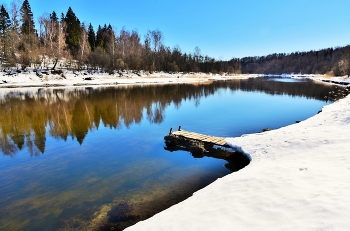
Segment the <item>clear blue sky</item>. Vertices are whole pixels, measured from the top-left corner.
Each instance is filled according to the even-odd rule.
[[[137,29],[143,38],[147,30],[159,29],[164,35],[164,44],[172,48],[178,44],[183,52],[193,52],[195,47],[199,46],[202,54],[219,59],[228,60],[234,57],[239,58],[246,56],[256,56],[267,55],[271,53],[290,53],[296,51],[307,51],[350,44],[350,0],[209,0],[194,1],[188,0],[107,0],[101,1],[81,0],[29,0],[36,23],[38,27],[37,18],[45,13],[51,13],[54,9],[57,14],[66,13],[70,5],[81,22],[92,23],[96,31],[98,25],[110,24],[119,30],[124,26],[129,30]],[[0,0],[0,3],[6,4],[8,8],[12,0]],[[23,0],[19,0],[21,5]]]

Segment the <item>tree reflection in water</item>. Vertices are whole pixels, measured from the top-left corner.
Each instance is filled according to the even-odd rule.
[[[315,84],[311,81],[295,82],[290,83],[275,81],[267,81],[263,78],[255,78],[246,80],[216,81],[209,84],[184,84],[137,86],[85,88],[65,89],[50,88],[33,91],[25,91],[15,90],[5,94],[0,99],[0,150],[5,155],[13,156],[20,150],[27,148],[33,157],[44,153],[47,136],[65,140],[69,137],[75,139],[82,145],[88,132],[99,128],[101,121],[103,126],[117,129],[123,126],[128,127],[133,124],[140,123],[144,116],[151,123],[161,124],[164,119],[164,109],[172,103],[178,108],[182,101],[194,99],[197,106],[201,97],[211,95],[219,89],[224,89],[250,91],[262,91],[269,94],[285,94],[293,96],[301,96],[323,100],[327,100],[328,94],[334,88],[323,84]]]

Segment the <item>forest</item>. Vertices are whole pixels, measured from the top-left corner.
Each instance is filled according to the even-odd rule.
[[[164,35],[159,29],[149,30],[144,36],[140,35],[137,30],[130,31],[124,27],[119,31],[109,24],[99,25],[96,31],[92,24],[87,25],[79,20],[70,6],[66,12],[59,15],[54,11],[49,14],[45,13],[38,18],[39,25],[36,27],[30,3],[26,0],[20,5],[14,0],[8,8],[1,4],[0,15],[0,69],[5,70],[12,68],[24,70],[28,67],[46,69],[100,69],[104,71],[123,70],[143,70],[151,72],[157,71],[174,72],[199,72],[219,74],[227,73],[232,74],[244,74],[248,73],[267,74],[299,73],[308,74],[350,75],[350,46],[323,49],[318,51],[296,52],[289,54],[282,53],[263,56],[236,58],[226,61],[218,60],[202,54],[199,47],[195,47],[192,53],[183,53],[178,45],[172,48],[164,44]]]

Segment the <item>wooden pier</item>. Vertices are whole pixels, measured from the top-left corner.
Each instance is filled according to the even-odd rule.
[[[226,142],[224,138],[220,137],[216,137],[192,132],[181,130],[177,130],[179,131],[172,132],[171,135],[175,136],[180,137],[180,136],[187,139],[190,139],[202,142],[207,143],[214,145],[222,146],[226,146]]]
[[[173,131],[171,127],[169,134],[164,137],[166,145],[163,149],[170,151],[170,152],[182,150],[183,151],[189,151],[194,158],[210,157],[219,159],[223,159],[228,162],[224,166],[232,172],[237,171],[242,168],[248,165],[250,161],[244,153],[238,152],[230,147],[226,142],[224,138],[220,137],[211,136],[193,132],[185,131],[181,129],[180,125],[178,131]]]
[[[180,125],[178,131],[173,131],[171,127],[169,134],[169,135],[164,137],[164,138],[166,142],[167,146],[176,146],[181,148],[182,149],[187,149],[191,151],[192,152],[207,152],[212,149],[214,145],[224,147],[229,147],[226,142],[224,138],[220,137],[211,136],[193,132],[186,131],[181,129]]]

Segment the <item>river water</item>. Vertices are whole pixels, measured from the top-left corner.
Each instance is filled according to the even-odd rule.
[[[265,128],[276,129],[308,118],[319,112],[324,105],[331,103],[328,99],[336,96],[331,92],[338,92],[340,88],[311,81],[280,78],[254,78],[243,80],[221,81],[194,84],[146,85],[106,87],[7,89],[0,90],[0,230],[120,230],[139,221],[147,218],[189,197],[194,192],[204,187],[217,179],[240,169],[242,165],[228,167],[226,160],[207,157],[196,158],[186,151],[168,152],[164,147],[164,137],[171,127],[175,129],[180,125],[185,130],[223,137],[236,137],[244,134],[260,132]]]

